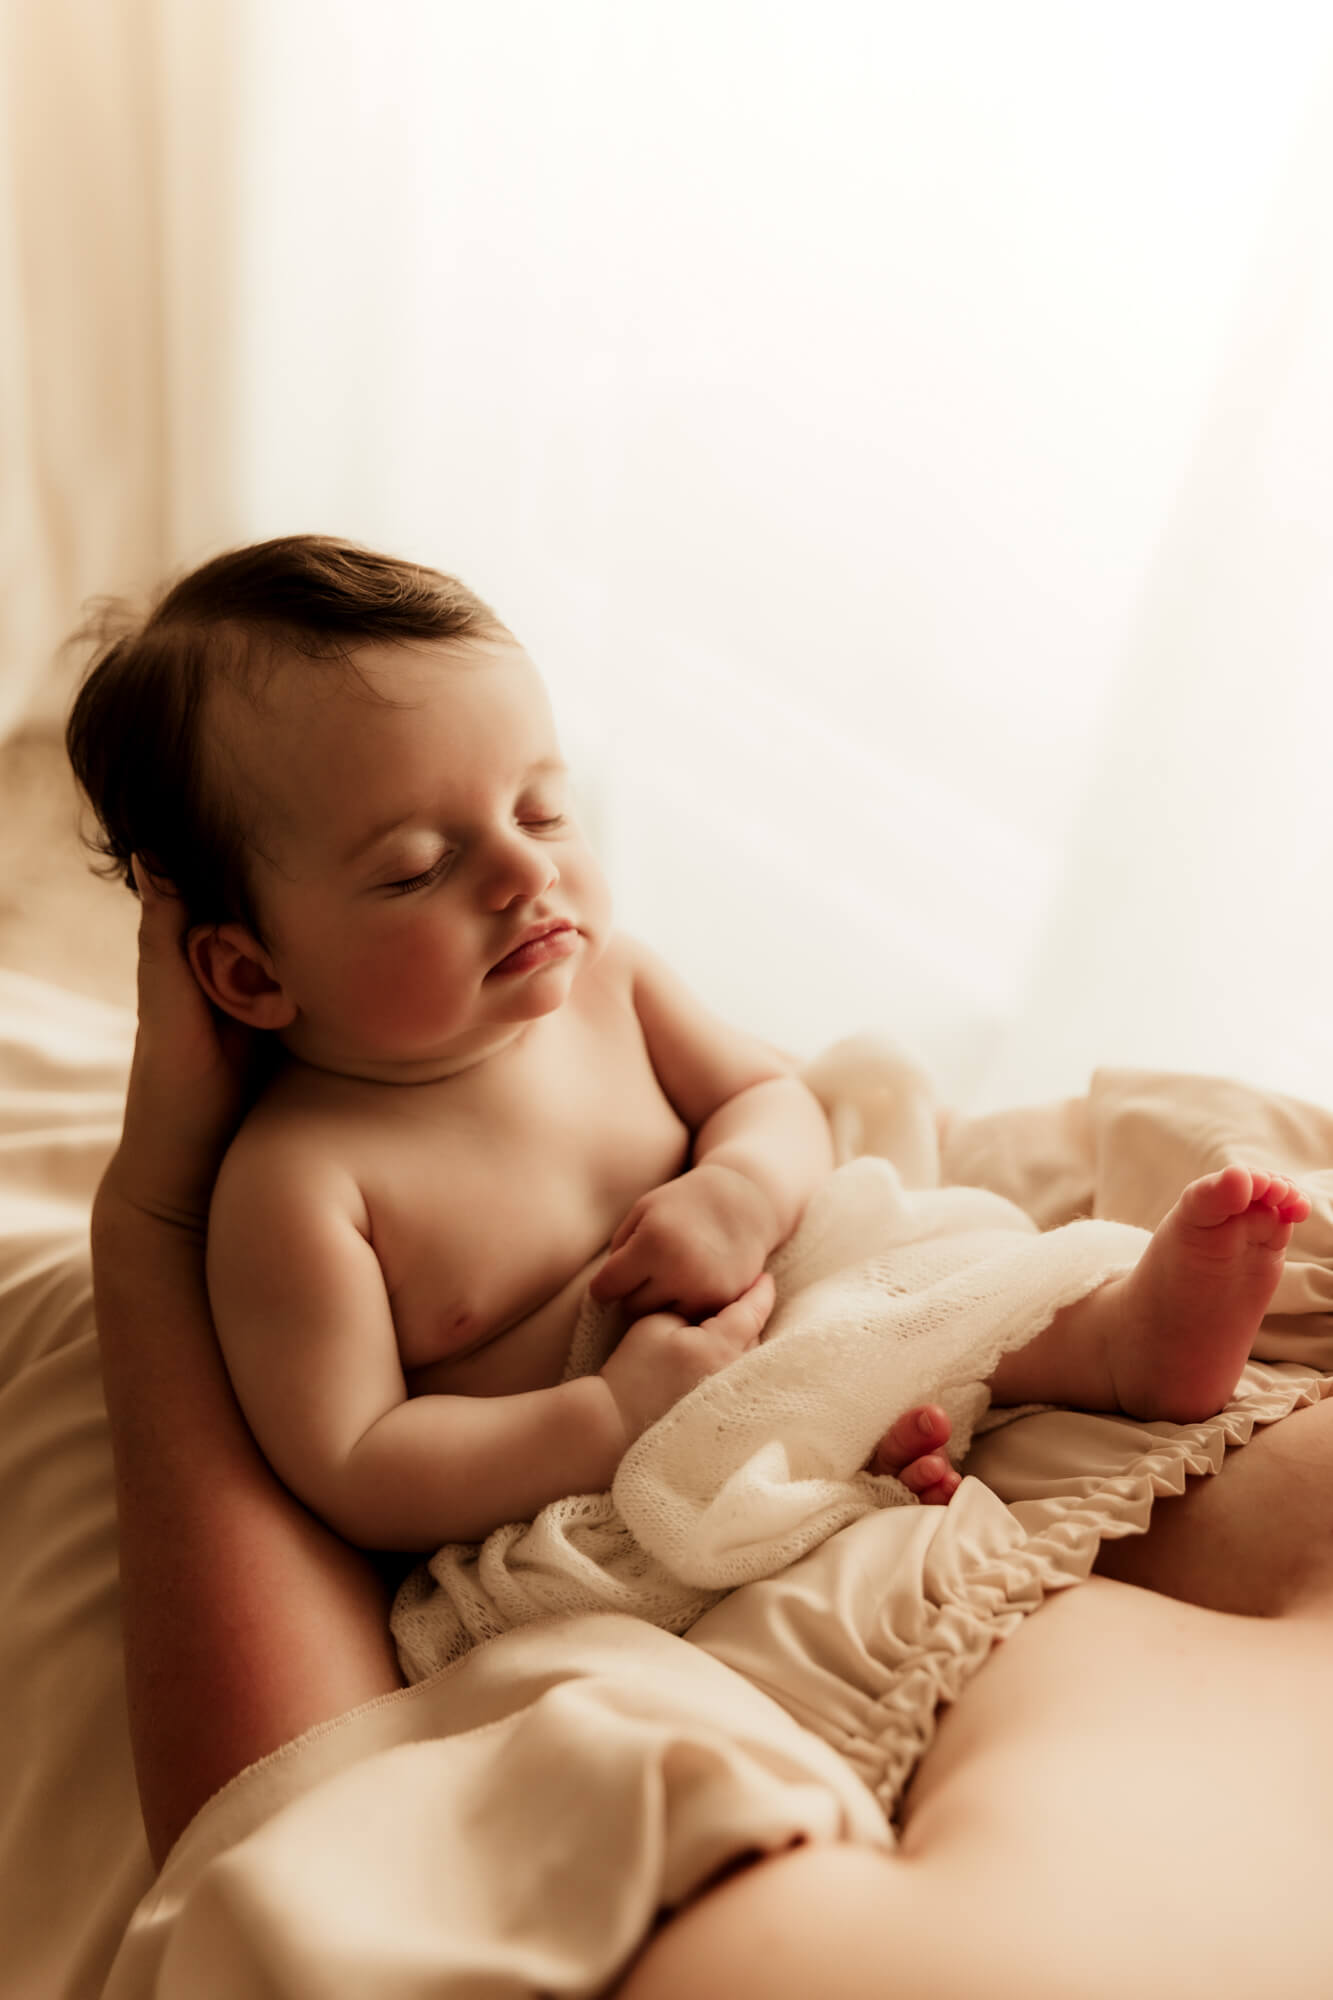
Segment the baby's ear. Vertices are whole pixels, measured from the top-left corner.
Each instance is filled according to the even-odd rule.
[[[187,951],[194,974],[208,997],[223,1011],[254,1029],[276,1030],[288,1026],[298,1011],[275,977],[269,955],[245,926],[238,923],[195,926],[188,934]]]

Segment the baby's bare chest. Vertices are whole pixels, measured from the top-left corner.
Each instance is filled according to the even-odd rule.
[[[476,1101],[422,1100],[422,1116],[403,1120],[389,1143],[368,1147],[358,1170],[410,1389],[484,1394],[511,1393],[559,1381],[588,1269],[638,1196],[681,1171],[688,1157],[689,1134],[658,1085],[633,1017],[615,1035],[566,1032],[556,1047],[559,1059],[512,1072],[508,1088]]]

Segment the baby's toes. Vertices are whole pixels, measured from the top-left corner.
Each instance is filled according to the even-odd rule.
[[[1257,1197],[1255,1189],[1267,1186],[1267,1176],[1254,1174],[1241,1167],[1233,1165],[1190,1183],[1183,1191],[1177,1212],[1185,1222],[1202,1228],[1215,1228],[1246,1211]]]
[[[1297,1224],[1309,1216],[1311,1205],[1308,1196],[1290,1180],[1281,1176],[1272,1176],[1264,1203],[1273,1209],[1285,1223]]]
[[[924,1484],[910,1483],[909,1490],[914,1491],[923,1506],[943,1506],[948,1504],[961,1483],[961,1475],[945,1459],[943,1471],[938,1478],[930,1480]],[[915,1469],[909,1467],[903,1476],[903,1483],[908,1484],[907,1472]]]
[[[914,1460],[897,1474],[902,1484],[928,1504],[927,1495],[942,1489],[953,1490],[950,1479],[955,1487],[958,1479],[945,1456],[933,1453]]]
[[[898,1418],[877,1446],[870,1462],[870,1469],[877,1473],[902,1476],[905,1467],[925,1454],[937,1451],[947,1443],[951,1433],[950,1419],[940,1406],[928,1405],[911,1409]]]
[[[1263,1172],[1254,1172],[1254,1194],[1243,1219],[1243,1239],[1254,1247],[1276,1252],[1285,1251],[1291,1237],[1293,1226],[1307,1217],[1310,1211],[1310,1200],[1287,1177]]]

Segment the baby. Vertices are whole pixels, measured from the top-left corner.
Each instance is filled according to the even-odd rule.
[[[538,670],[498,619],[455,580],[321,537],[290,537],[223,555],[174,586],[140,626],[104,647],[78,697],[67,734],[73,763],[126,879],[145,855],[187,901],[193,972],[215,1006],[279,1043],[282,1057],[223,1161],[210,1214],[207,1280],[218,1333],[241,1407],[275,1470],[310,1507],[355,1544],[408,1551],[477,1539],[566,1495],[606,1490],[628,1445],[699,1381],[756,1340],[773,1298],[764,1268],[833,1164],[825,1116],[787,1058],[709,1013],[653,952],[613,930],[606,882],[572,815],[568,778]],[[1285,1178],[1232,1167],[1189,1186],[1134,1270],[1066,1308],[991,1380],[997,1402],[1047,1401],[1187,1421],[1218,1409],[1234,1387],[1307,1201]],[[928,1500],[946,1500],[958,1479],[942,1458],[948,1422],[931,1408],[899,1419],[877,1458]],[[599,1375],[563,1380],[576,1315],[588,1284],[597,1300],[620,1303],[627,1329]]]

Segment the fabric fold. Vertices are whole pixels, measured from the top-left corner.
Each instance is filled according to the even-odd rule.
[[[933,1740],[939,1711],[957,1698],[992,1650],[1051,1594],[1082,1582],[1091,1572],[1102,1542],[1144,1532],[1157,1500],[1181,1495],[1189,1478],[1217,1474],[1228,1451],[1246,1444],[1255,1431],[1333,1394],[1333,1379],[1302,1366],[1250,1363],[1227,1409],[1198,1424],[1141,1423],[1133,1418],[1053,1409],[1022,1416],[979,1437],[968,1456],[964,1481],[946,1509],[918,1508],[864,1518],[780,1574],[734,1592],[697,1622],[687,1639],[730,1666],[846,1758],[892,1820],[916,1765]]]
[[[103,1999],[208,2000],[261,1992],[275,2000],[423,2000],[428,1993],[594,1996],[610,1986],[658,1920],[739,1859],[805,1842],[848,1840],[888,1848],[893,1840],[880,1809],[847,1764],[773,1702],[703,1653],[636,1621],[594,1617],[526,1628],[475,1651],[454,1670],[357,1711],[281,1750],[218,1794],[187,1829],[138,1911]]]

